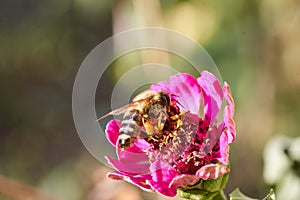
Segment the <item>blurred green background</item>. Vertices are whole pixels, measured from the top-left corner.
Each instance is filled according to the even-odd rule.
[[[294,136],[299,135],[300,119],[300,2],[295,0],[232,1],[209,0],[131,0],[104,1],[90,0],[42,0],[38,1],[28,0],[0,0],[0,7],[0,86],[1,90],[0,107],[0,175],[12,180],[28,185],[30,191],[38,190],[56,199],[88,199],[93,200],[124,199],[166,199],[154,194],[144,193],[129,184],[107,180],[104,173],[109,170],[96,160],[86,151],[77,134],[72,119],[71,100],[73,82],[80,65],[89,52],[98,44],[115,33],[131,28],[150,26],[170,28],[180,32],[199,42],[209,53],[217,65],[223,77],[231,86],[236,105],[237,141],[231,145],[231,166],[232,170],[226,192],[227,194],[237,187],[249,196],[262,197],[268,190],[262,179],[262,149],[268,138],[278,133]],[[128,69],[123,67],[123,71],[117,70],[116,66],[135,66],[135,56],[130,55],[117,61],[101,80],[105,87],[97,98],[98,104],[109,105],[109,95],[115,81]],[[16,191],[0,193],[0,199],[19,199]]]

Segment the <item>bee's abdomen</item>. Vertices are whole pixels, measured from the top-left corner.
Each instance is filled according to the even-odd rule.
[[[141,115],[138,110],[128,110],[124,115],[123,120],[121,124],[121,127],[119,131],[119,135],[126,134],[124,135],[129,135],[135,137],[136,137],[140,130],[142,125],[142,119]]]

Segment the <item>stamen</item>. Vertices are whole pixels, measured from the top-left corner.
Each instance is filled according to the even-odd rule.
[[[210,126],[210,120],[199,118],[197,115],[180,111],[179,107],[175,104],[171,104],[168,113],[167,113],[169,117],[167,118],[163,129],[160,133],[148,138],[147,140],[150,144],[153,152],[148,154],[150,162],[155,158],[162,159],[167,163],[174,167],[179,173],[195,174],[201,167],[208,164],[217,162],[216,156],[218,158],[219,143],[213,144],[215,146],[212,146],[212,142],[213,137],[211,137],[212,133],[216,128]]]

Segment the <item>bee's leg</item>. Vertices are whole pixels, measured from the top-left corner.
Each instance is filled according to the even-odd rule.
[[[150,136],[154,135],[155,131],[154,128],[150,123],[150,121],[143,121],[143,122],[147,135]]]

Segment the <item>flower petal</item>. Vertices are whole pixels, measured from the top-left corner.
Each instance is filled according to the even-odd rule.
[[[166,163],[159,160],[154,161],[156,162],[151,163],[150,170],[152,177],[153,180],[157,182],[170,182],[177,174],[177,173],[174,168],[169,165]]]
[[[220,138],[220,143],[219,141],[220,148],[219,152],[220,154],[220,158],[217,158],[218,160],[224,164],[228,164],[229,150],[228,139],[227,134],[222,134]]]
[[[192,76],[188,74],[182,73],[184,74],[179,74],[175,75],[170,78],[169,82],[162,82],[155,84],[150,87],[151,90],[160,91],[160,90],[164,90],[171,94],[175,95],[175,99],[183,106],[183,108],[189,111],[194,114],[198,114],[200,105],[201,93],[200,88],[198,84],[196,79]]]
[[[227,101],[231,109],[230,108],[230,112],[232,117],[234,114],[234,101],[232,96],[230,87],[227,82],[224,82],[224,92],[225,98]]]
[[[200,76],[197,80],[199,84],[202,89],[204,100],[204,115],[210,119],[213,122],[219,113],[223,99],[223,91],[221,86],[217,78],[212,74],[206,71],[203,71]]]
[[[147,172],[149,171],[150,164],[149,163],[149,159],[146,153],[141,150],[138,145],[135,144],[143,143],[143,142],[136,140],[134,144],[130,147],[125,150],[121,150],[121,148],[117,148],[117,155],[119,160],[113,159],[115,158],[106,157],[106,158],[111,165],[116,169],[127,173],[133,173],[135,174]]]
[[[123,162],[119,160],[117,160],[113,158],[107,156],[104,158],[106,158],[109,164],[113,166],[116,170],[126,173],[135,174],[140,174],[144,173],[149,172],[149,168],[150,164],[148,163],[141,163],[141,164],[137,162]]]
[[[151,188],[151,186],[147,184],[146,180],[151,180],[151,176],[150,174],[136,175],[130,176],[125,174],[121,172],[113,171],[115,172],[109,172],[107,176],[112,179],[117,180],[124,180],[137,186],[144,190],[149,192],[154,191]]]
[[[169,187],[170,183],[177,174],[177,173],[174,168],[163,162],[159,160],[156,161],[152,163],[151,162],[150,170],[152,178],[153,179],[148,181],[153,190],[157,191],[162,194],[168,196],[172,197],[176,195],[176,187],[173,186]]]
[[[204,180],[213,179],[215,179],[229,172],[230,170],[226,165],[216,164],[210,164],[202,167],[196,172],[196,175],[200,178]]]
[[[230,143],[235,141],[236,127],[235,123],[233,119],[234,113],[234,102],[231,93],[231,91],[229,86],[225,81],[224,86],[224,91],[225,97],[228,103],[229,104],[225,107],[223,117],[224,124],[227,129],[226,132],[228,136],[227,135],[229,144]]]
[[[131,152],[124,150],[125,151],[121,151],[118,155],[119,160],[124,163],[132,163],[143,164],[147,164],[149,163],[149,159],[146,153],[142,152]]]
[[[146,151],[149,150],[150,146],[150,144],[146,141],[143,139],[136,139],[134,143],[134,144],[127,148],[125,149],[127,150],[122,150],[118,145],[117,149],[117,153],[120,160],[121,159],[124,157],[129,157],[125,154],[132,154],[129,156],[135,156],[137,154],[145,154]]]
[[[108,139],[111,144],[115,147],[116,147],[116,144],[118,139],[119,131],[121,124],[122,123],[118,120],[111,120],[107,125],[105,130],[107,139]]]
[[[150,148],[150,144],[144,140],[142,139],[136,139],[133,145],[129,147],[126,150],[122,150],[119,146],[115,149],[117,149],[117,154],[118,158],[121,162],[125,164],[125,163],[134,164],[134,163],[139,164],[148,164],[149,166],[149,159],[146,153],[145,149]]]
[[[176,196],[177,192],[177,191],[176,187],[172,186],[173,187],[168,187],[168,184],[164,183],[159,183],[151,180],[147,180],[147,182],[151,187],[151,188],[157,192],[158,192],[166,196],[171,197],[172,197]]]
[[[189,186],[191,186],[195,185],[199,180],[201,178],[195,175],[187,174],[181,174],[183,175],[179,175],[174,178],[170,184],[170,187],[175,186],[173,187],[180,188],[185,188]]]

